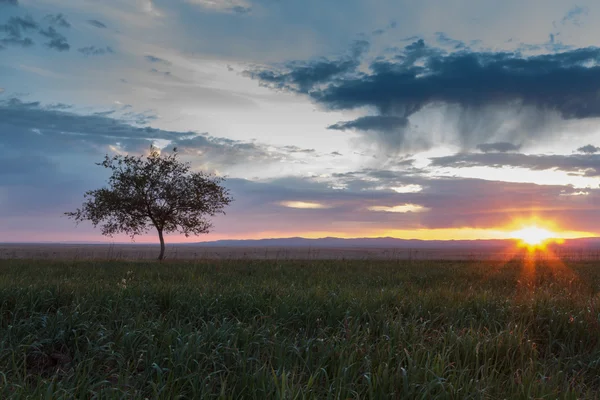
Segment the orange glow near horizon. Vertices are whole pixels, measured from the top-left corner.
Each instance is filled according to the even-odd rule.
[[[571,231],[562,229],[553,221],[540,219],[534,216],[528,220],[514,221],[512,225],[515,229],[510,232],[509,238],[519,240],[519,247],[526,247],[530,250],[540,249],[544,251],[549,243],[555,243],[559,244],[563,243],[565,239],[574,239],[576,238],[598,236],[592,233],[586,232]]]
[[[538,247],[543,246],[543,244],[551,239],[558,239],[559,235],[546,229],[535,226],[529,226],[513,232],[511,234],[512,237],[519,240],[526,245],[532,247]]]
[[[422,229],[391,229],[385,230],[375,229],[367,231],[307,231],[291,232],[269,231],[257,232],[252,235],[238,234],[230,235],[214,233],[208,236],[192,238],[184,240],[189,242],[223,240],[255,239],[278,238],[301,237],[309,239],[317,239],[327,237],[334,237],[346,239],[355,238],[367,238],[390,237],[399,239],[432,240],[482,240],[505,239],[520,239],[513,235],[519,230],[514,227],[502,229],[468,228]],[[586,237],[597,237],[596,233],[577,231],[560,231],[560,233],[550,229],[540,228],[542,230],[546,230],[551,233],[549,239],[559,242],[565,239],[570,239]],[[518,227],[522,229],[527,227]]]
[[[384,229],[373,227],[365,229],[365,225],[351,221],[334,222],[329,230],[269,230],[243,231],[232,233],[219,231],[219,224],[210,234],[186,237],[182,235],[174,234],[167,235],[166,241],[171,244],[215,241],[220,240],[243,240],[276,239],[295,237],[301,237],[309,239],[316,239],[328,237],[335,237],[344,239],[359,238],[372,238],[389,237],[407,240],[479,240],[510,239],[520,241],[523,246],[545,244],[551,241],[560,243],[563,239],[571,239],[587,237],[598,237],[598,233],[592,232],[564,230],[556,222],[535,218],[526,219],[516,219],[501,227],[495,228],[444,228],[430,229],[426,228],[408,229]],[[59,239],[54,235],[50,238],[40,234],[34,237],[28,235],[27,241],[94,241],[110,243],[132,243],[126,235],[117,235],[113,238],[104,237],[99,232],[94,234],[90,232],[76,237],[65,235]],[[147,244],[158,242],[158,237],[152,230],[148,234],[136,237],[134,243]],[[302,208],[319,208],[320,204],[316,203],[290,204]]]

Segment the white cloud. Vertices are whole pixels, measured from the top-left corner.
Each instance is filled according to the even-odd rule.
[[[143,11],[151,15],[156,16],[162,16],[162,14],[155,6],[152,0],[141,0],[141,4]]]
[[[408,184],[410,185],[398,186],[389,188],[391,189],[397,193],[415,193],[419,192],[423,189],[421,185],[413,184]]]
[[[391,207],[387,206],[372,206],[367,209],[371,211],[384,212],[400,213],[415,212],[421,212],[429,210],[422,206],[414,204],[407,204],[392,206]]]
[[[330,208],[329,206],[322,204],[313,202],[293,201],[285,201],[285,202],[278,203],[285,207],[291,208],[308,209],[319,209]]]

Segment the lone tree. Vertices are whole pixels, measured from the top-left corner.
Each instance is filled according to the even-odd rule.
[[[147,157],[123,156],[105,157],[104,161],[96,164],[112,170],[112,175],[107,183],[109,187],[86,192],[84,196],[85,200],[82,207],[73,212],[64,213],[69,217],[75,219],[78,223],[89,219],[96,228],[100,223],[103,235],[111,237],[116,233],[127,233],[132,238],[146,232],[153,226],[158,232],[161,248],[158,260],[163,260],[165,250],[164,233],[179,232],[187,236],[208,233],[212,225],[206,216],[213,216],[218,213],[225,214],[223,208],[233,200],[226,189],[220,185],[223,179],[203,172],[190,172],[190,164],[177,160],[177,150],[173,148],[173,154],[164,156],[155,148],[151,147],[150,153]]]

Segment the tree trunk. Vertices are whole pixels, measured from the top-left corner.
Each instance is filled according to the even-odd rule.
[[[161,261],[164,259],[165,245],[164,241],[163,232],[161,229],[158,229],[158,233],[160,241],[161,249],[160,254],[158,258],[159,261]]]

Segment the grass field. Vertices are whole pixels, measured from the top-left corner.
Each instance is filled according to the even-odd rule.
[[[590,262],[566,263],[554,261],[526,262],[392,261],[258,261],[246,260],[151,263],[145,262],[88,262],[0,260],[0,398],[63,399],[138,399],[217,398],[249,399],[448,398],[452,399],[597,398],[600,387],[600,265]]]

